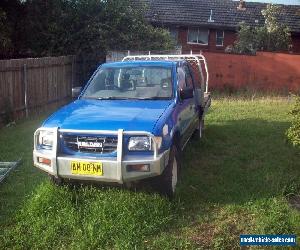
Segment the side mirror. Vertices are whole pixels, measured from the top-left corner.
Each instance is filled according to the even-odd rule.
[[[183,100],[191,98],[195,97],[194,96],[194,89],[192,88],[183,88],[185,89],[180,89],[179,92],[180,99]]]
[[[82,90],[82,87],[76,87],[72,88],[72,97],[73,99],[77,98],[80,94]]]

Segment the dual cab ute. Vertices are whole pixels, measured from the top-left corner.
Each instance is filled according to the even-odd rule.
[[[93,75],[76,100],[70,104],[65,106],[50,116],[34,134],[34,149],[33,153],[34,165],[48,173],[54,182],[60,183],[64,180],[83,180],[124,184],[148,178],[153,177],[160,192],[171,197],[175,192],[180,166],[180,153],[183,149],[193,134],[197,133],[197,137],[201,138],[205,115],[210,105],[211,101],[207,88],[208,73],[205,58],[201,55],[150,55],[148,56],[128,56],[120,62],[102,64]],[[205,77],[202,71],[207,71]]]

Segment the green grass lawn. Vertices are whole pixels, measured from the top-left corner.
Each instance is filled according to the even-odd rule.
[[[273,99],[261,99],[254,101],[222,99],[214,102],[206,120],[205,136],[201,142],[191,141],[185,150],[183,156],[183,171],[176,198],[172,201],[146,191],[132,191],[120,188],[94,187],[86,186],[74,188],[59,188],[51,185],[44,174],[32,167],[32,134],[41,121],[40,119],[21,122],[17,126],[0,130],[0,160],[15,160],[22,157],[22,163],[0,187],[0,248],[35,249],[172,249],[239,249],[239,234],[296,234],[300,237],[300,212],[290,207],[287,201],[287,195],[300,192],[300,152],[286,143],[284,134],[290,123],[289,110],[292,104],[285,100]]]

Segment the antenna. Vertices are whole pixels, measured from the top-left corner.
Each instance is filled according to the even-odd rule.
[[[210,14],[210,18],[209,16],[208,22],[214,22],[214,20],[212,18],[213,14],[213,10],[211,8]]]

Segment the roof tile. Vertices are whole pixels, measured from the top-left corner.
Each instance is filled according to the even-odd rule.
[[[147,6],[146,9],[146,18],[153,23],[160,24],[160,23],[172,25],[191,25],[200,26],[204,25],[218,27],[226,27],[234,30],[242,20],[247,24],[253,26],[260,26],[264,24],[264,18],[260,12],[265,9],[267,4],[263,3],[249,2],[246,1],[246,10],[238,10],[237,7],[239,3],[238,1],[224,0],[134,0],[135,4],[140,6],[143,5]],[[294,32],[300,32],[300,6],[292,5],[281,5],[281,10],[278,19],[280,22],[286,24]],[[208,22],[210,15],[212,9],[213,14],[212,17],[214,23]]]

